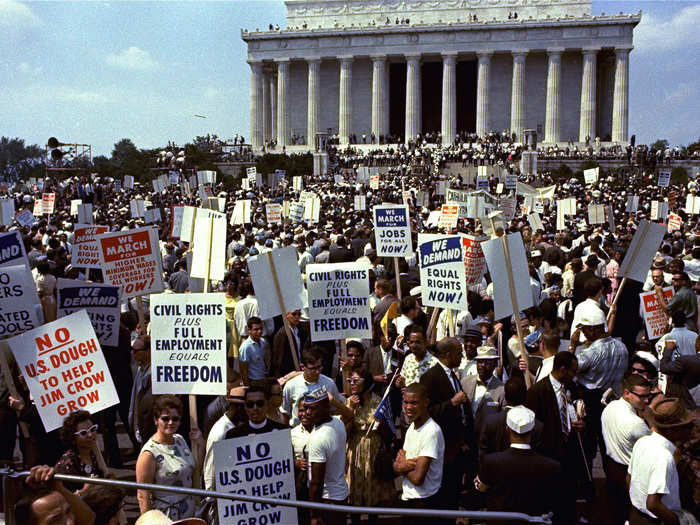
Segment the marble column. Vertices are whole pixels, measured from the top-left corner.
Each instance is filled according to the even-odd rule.
[[[290,59],[280,59],[277,63],[278,68],[277,91],[277,147],[282,148],[290,143],[290,135],[288,114],[289,110],[287,103],[287,97],[290,79]]]
[[[476,118],[476,134],[483,137],[489,130],[489,88],[490,64],[492,53],[491,51],[477,53],[478,61],[477,91]]]
[[[613,99],[612,130],[612,141],[618,143],[626,143],[628,140],[628,120],[629,78],[629,54],[632,49],[631,47],[615,48],[615,73]]]
[[[525,84],[525,68],[528,51],[512,51],[513,61],[512,75],[511,98],[510,131],[516,135],[516,141],[523,143],[523,139],[522,135],[525,127],[526,113]]]
[[[421,131],[422,127],[422,100],[420,55],[406,55],[407,65],[406,96],[405,129],[405,141],[407,144],[410,140],[414,140]]]
[[[277,140],[277,80],[276,71],[270,73],[269,78],[269,93],[270,101],[269,99],[270,114],[269,116],[270,120],[269,124],[270,134],[270,140]]]
[[[545,128],[545,135],[544,142],[549,143],[557,143],[560,139],[560,104],[561,92],[560,88],[561,82],[561,56],[564,49],[547,49],[548,59],[548,67],[546,89],[546,105]]]
[[[271,137],[271,130],[270,123],[271,125],[270,112],[270,91],[269,72],[264,72],[262,82],[262,131],[263,143],[267,143]]]
[[[587,136],[592,142],[596,135],[596,109],[597,55],[599,49],[583,49],[583,64],[581,90],[580,113],[579,142],[585,143]]]
[[[319,133],[320,119],[320,66],[321,62],[320,58],[312,58],[307,59],[308,69],[307,109],[307,127],[306,142],[307,146],[313,150],[315,149],[315,136],[318,131]]]
[[[372,110],[371,131],[375,136],[377,144],[381,136],[387,137],[389,130],[389,107],[387,64],[387,59],[386,55],[371,56],[373,66],[372,73]]]
[[[251,69],[250,92],[250,141],[253,148],[260,148],[263,144],[263,125],[262,127],[263,113],[262,84],[263,79],[262,62],[258,61],[248,61]]]
[[[456,115],[456,70],[457,52],[442,53],[443,62],[442,85],[442,117],[441,124],[442,144],[448,145],[453,143],[456,137],[457,116]]]
[[[340,63],[340,77],[339,100],[339,136],[340,144],[349,144],[352,131],[352,73],[353,57],[339,57]]]

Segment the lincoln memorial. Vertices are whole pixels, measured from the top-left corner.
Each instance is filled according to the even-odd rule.
[[[641,18],[641,14],[591,15],[591,1],[577,0],[286,0],[287,26],[242,31],[242,38],[247,44],[250,69],[250,141],[255,149],[274,139],[279,147],[305,143],[310,149],[318,132],[338,135],[340,144],[386,141],[389,136],[407,141],[425,133],[441,133],[442,144],[451,144],[459,132],[511,131],[519,142],[523,129],[536,129],[539,140],[548,143],[584,142],[587,138],[622,144],[628,143],[629,56],[633,46],[633,30]]]

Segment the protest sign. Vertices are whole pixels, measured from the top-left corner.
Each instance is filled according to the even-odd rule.
[[[130,175],[124,175],[123,180],[123,187],[126,189],[133,189],[134,185],[134,177]]]
[[[469,218],[468,204],[470,192],[465,190],[457,190],[448,187],[445,192],[445,202],[448,204],[455,204],[459,205],[459,218]]]
[[[179,183],[179,173],[178,171],[170,170],[168,173],[168,181],[171,186],[180,184]]]
[[[561,214],[565,215],[576,215],[577,211],[577,203],[576,198],[570,197],[569,198],[563,199],[557,201],[557,207],[562,210]]]
[[[645,282],[653,258],[666,233],[666,229],[664,225],[642,220],[635,234],[618,271],[618,278],[625,277],[640,282]]]
[[[631,195],[627,197],[625,211],[628,213],[636,213],[638,209],[639,200],[639,196],[635,195]]]
[[[356,170],[356,179],[355,179],[357,183],[363,183],[368,181],[369,175],[369,168],[365,166],[359,166]]]
[[[165,190],[166,188],[162,186],[161,180],[158,178],[156,178],[151,181],[152,183],[153,189],[155,193],[159,193]]]
[[[70,201],[70,215],[73,216],[77,216],[78,212],[78,206],[83,203],[81,199],[74,199]]]
[[[481,190],[488,191],[489,189],[489,184],[488,177],[486,176],[478,175],[476,181],[476,188],[477,190]]]
[[[504,184],[500,182],[498,182],[496,188],[496,194],[500,195],[501,194],[503,193],[504,189]]]
[[[266,216],[268,224],[281,224],[282,220],[281,214],[282,208],[281,204],[277,203],[267,203],[265,209],[266,207]]]
[[[475,236],[461,234],[461,239],[463,250],[467,285],[474,285],[481,282],[486,269],[486,261],[481,246],[482,239]]]
[[[601,224],[605,223],[605,213],[604,206],[600,204],[592,204],[588,206],[588,221],[590,225],[597,224]]]
[[[370,186],[370,188],[375,190],[379,189],[379,176],[377,175],[375,176],[370,176],[369,180]]]
[[[615,230],[615,221],[614,214],[612,208],[612,206],[608,205],[605,208],[605,212],[608,223],[609,232],[614,232]]]
[[[544,203],[542,200],[536,199],[533,204],[532,211],[538,213],[544,213]]]
[[[171,224],[170,237],[176,239],[180,239],[180,234],[182,227],[182,222],[184,207],[183,205],[171,205]]]
[[[658,173],[658,186],[661,187],[668,187],[670,183],[671,175],[671,170],[659,170]]]
[[[365,211],[366,209],[366,196],[364,195],[355,195],[354,198],[354,207],[355,211]]]
[[[436,184],[436,194],[439,195],[445,195],[447,186],[447,181],[443,180],[438,180]]]
[[[420,268],[420,277],[423,305],[456,310],[467,310],[467,290],[464,259],[462,249],[462,241],[458,235],[457,236],[443,237],[419,244]]]
[[[667,231],[670,233],[681,228],[682,218],[678,215],[672,212],[668,217],[668,226]]]
[[[43,215],[43,201],[40,199],[34,199],[33,215],[36,217]]]
[[[254,166],[250,167],[247,167],[246,170],[246,178],[250,179],[255,177],[257,173],[257,168]]]
[[[160,191],[167,191],[169,184],[168,176],[166,174],[162,174],[158,176]]]
[[[418,190],[416,196],[416,205],[428,208],[430,207],[430,193],[426,191]]]
[[[119,288],[112,286],[96,283],[89,283],[82,281],[59,278],[57,282],[57,316],[61,318],[83,309],[87,312],[100,344],[104,346],[118,346],[120,320],[120,305]]]
[[[0,199],[0,225],[7,226],[11,225],[15,217],[15,204],[14,199]]]
[[[410,255],[412,251],[411,234],[408,208],[400,205],[382,205],[373,207],[375,237],[378,257],[405,257]]]
[[[76,224],[74,230],[74,234],[73,247],[74,253],[72,261],[73,265],[80,268],[100,268],[99,248],[97,241],[97,236],[108,232],[108,226],[97,226],[89,224]]]
[[[301,191],[303,188],[303,180],[301,176],[294,176],[292,179],[292,189],[295,191]]]
[[[152,390],[153,394],[226,395],[226,340],[225,293],[191,293],[189,294],[159,294],[150,296]]]
[[[354,262],[352,263],[320,264],[311,264],[307,266],[307,283],[309,314],[311,330],[311,340],[315,342],[348,338],[372,338],[371,312],[368,300],[369,290],[369,264]]]
[[[159,249],[157,229],[151,227],[103,234],[98,236],[100,263],[106,283],[115,286],[121,286],[123,295],[127,297],[133,297],[153,293],[163,292],[164,288],[162,277],[162,263]]]
[[[503,237],[498,237],[481,243],[481,247],[484,253],[489,271],[491,276],[502,276],[507,279],[506,283],[501,281],[494,283],[494,305],[495,319],[502,319],[513,314],[515,310],[522,311],[534,305],[533,295],[531,290],[527,260],[521,234],[518,232],[507,235],[507,239],[510,264],[510,269],[507,264]]]
[[[230,223],[232,225],[241,225],[246,224],[251,222],[251,200],[247,199],[243,199],[235,201],[234,209],[231,216]]]
[[[93,205],[89,203],[86,203],[78,205],[77,216],[77,222],[84,224],[93,224]]]
[[[511,190],[516,190],[517,188],[517,174],[513,173],[506,173],[505,178],[505,189],[510,191]]]
[[[118,192],[120,192],[122,188],[122,181],[117,179],[113,181],[115,191]]]
[[[12,338],[8,342],[26,382],[46,431],[51,431],[62,426],[65,416],[77,410],[86,410],[93,414],[120,402],[103,354],[87,313],[82,310]]]
[[[195,217],[200,213],[205,213],[205,209],[189,206],[183,206],[182,215],[179,232],[180,240],[191,244],[193,239]]]
[[[15,219],[21,227],[28,227],[34,224],[35,220],[34,216],[31,211],[25,208],[16,214]]]
[[[538,213],[532,213],[527,216],[528,222],[533,232],[540,230],[545,231],[540,217]]]
[[[224,277],[226,258],[226,225],[225,214],[212,211],[209,215],[197,214],[195,221],[193,240],[193,255],[190,276],[198,278],[222,281]]]
[[[439,221],[441,214],[441,210],[434,210],[430,212],[428,217],[426,221],[426,225],[431,226],[438,226]]]
[[[651,213],[650,218],[653,220],[663,220],[667,218],[669,210],[669,206],[668,202],[664,201],[652,201]]]
[[[43,213],[50,214],[54,213],[55,199],[55,193],[42,193],[42,207]]]
[[[0,233],[0,268],[9,266],[22,265],[29,274],[30,268],[21,234],[17,231],[13,231],[8,233]]]
[[[440,217],[438,223],[439,228],[451,229],[456,227],[458,222],[459,210],[459,205],[454,205],[444,204],[441,208],[440,213]]]
[[[556,189],[556,185],[549,186],[540,188],[535,188],[529,185],[520,182],[516,182],[516,189],[517,193],[525,197],[527,196],[531,196],[535,198],[546,200],[554,200],[554,194]]]
[[[248,258],[247,263],[259,306],[259,316],[263,319],[269,319],[307,306],[307,297],[297,260],[297,255],[295,247],[289,246]],[[281,285],[278,293],[272,273],[273,269],[272,264],[276,275],[276,282]]]
[[[41,307],[32,276],[20,262],[16,265],[0,267],[0,339],[12,337],[25,331],[34,329],[40,326],[42,322]]]
[[[512,220],[515,216],[517,200],[514,196],[509,198],[501,198],[501,207],[504,216],[508,221]]]
[[[289,428],[265,433],[215,442],[213,452],[216,490],[223,492],[242,494],[250,496],[277,498],[287,500],[296,500],[296,494],[294,472],[294,459],[291,444],[291,436]],[[220,525],[267,524],[297,524],[296,508],[229,500],[218,498],[218,518]]]
[[[145,211],[145,204],[144,200],[140,199],[132,199],[130,202],[130,213],[132,218],[143,218]]]
[[[599,175],[599,167],[583,170],[584,179],[586,184],[593,184],[598,181]]]
[[[290,202],[289,205],[289,219],[293,222],[301,222],[304,217],[304,202]]]
[[[304,209],[303,220],[310,223],[319,223],[321,202],[320,198],[316,195],[312,195],[307,197],[303,200],[304,204]]]
[[[558,205],[556,209],[556,231],[566,230],[566,221],[563,207]]]
[[[694,195],[689,193],[686,198],[686,202],[685,209],[686,213],[691,214],[700,214],[700,196]]]
[[[669,318],[665,311],[659,305],[655,290],[650,291],[639,294],[648,338],[651,341],[659,338],[667,332],[669,322]],[[663,288],[663,293],[667,303],[673,295],[673,286]]]
[[[162,220],[160,210],[159,208],[154,208],[147,210],[145,210],[144,215],[144,220],[145,224],[151,224],[159,222]]]

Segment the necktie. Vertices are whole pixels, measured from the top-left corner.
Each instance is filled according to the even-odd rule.
[[[569,427],[568,413],[568,409],[566,397],[564,393],[564,389],[562,387],[559,391],[559,396],[561,401],[560,410],[560,414],[562,433],[564,437],[564,441],[568,440],[570,430]]]
[[[462,391],[461,385],[454,371],[455,370],[450,370],[450,377],[452,381],[455,393]],[[466,414],[464,404],[459,405],[462,421],[463,424],[466,424]]]

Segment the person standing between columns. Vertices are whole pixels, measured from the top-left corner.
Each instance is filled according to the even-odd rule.
[[[477,53],[478,59],[477,96],[476,121],[476,133],[480,138],[488,133],[489,119],[489,106],[488,102],[489,94],[490,63],[492,54],[491,50]]]
[[[407,55],[406,107],[405,122],[405,141],[407,144],[411,141],[416,139],[422,128],[422,109],[421,86],[421,72],[420,55]]]
[[[560,141],[560,125],[559,121],[560,107],[561,62],[562,49],[547,49],[548,59],[547,87],[546,98],[545,137],[544,142],[555,144]]]
[[[352,69],[353,57],[340,57],[340,78],[339,101],[339,135],[341,144],[349,144],[352,124]]]
[[[527,55],[527,51],[512,51],[513,59],[512,88],[511,99],[511,122],[510,127],[511,133],[515,134],[516,140],[522,143],[522,136],[525,125],[526,114],[525,93],[525,67]]]
[[[456,66],[457,52],[442,53],[443,63],[442,108],[442,145],[449,145],[454,142],[456,135]]]
[[[262,133],[263,129],[262,123],[263,113],[262,80],[263,82],[262,63],[259,61],[248,61],[251,68],[250,101],[250,126],[251,146],[256,149],[261,147],[263,143]]]
[[[389,114],[387,90],[387,79],[386,56],[381,55],[371,57],[373,66],[372,75],[372,132],[377,143],[382,143],[382,137],[386,137],[388,133],[388,120]]]
[[[315,151],[315,140],[316,134],[319,130],[319,112],[320,90],[320,58],[312,58],[307,60],[308,66],[308,83],[307,122],[307,146]]]
[[[289,59],[283,59],[278,62],[277,101],[277,139],[278,147],[285,147],[289,142],[288,116],[287,99],[287,94],[289,83],[289,79],[290,63]]]
[[[615,48],[615,74],[613,104],[612,129],[612,141],[619,143],[626,143],[628,139],[628,101],[629,95],[628,91],[629,81],[629,54],[633,47]]]
[[[597,49],[583,49],[583,66],[581,90],[580,124],[579,135],[579,142],[586,142],[587,138],[596,136],[596,83],[597,75],[596,71],[597,67]]]

